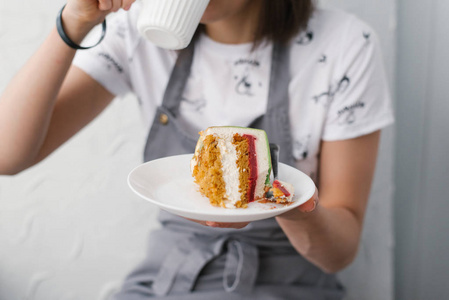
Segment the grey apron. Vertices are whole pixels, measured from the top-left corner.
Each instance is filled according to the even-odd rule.
[[[334,275],[326,274],[305,259],[295,251],[274,218],[253,222],[243,229],[222,229],[203,226],[161,210],[159,217],[162,228],[153,232],[150,236],[148,252],[144,261],[126,278],[122,290],[114,298],[118,300],[168,299],[178,300],[185,299],[205,300],[238,299],[275,299],[334,300],[343,298],[343,289]],[[189,47],[181,51],[175,65],[168,83],[162,104],[157,110],[145,147],[144,160],[148,161],[166,156],[193,153],[198,137],[190,136],[182,127],[177,119],[182,95],[190,70],[193,59],[194,42]],[[267,133],[270,142],[280,145],[280,161],[290,165],[294,163],[288,113],[289,55],[289,48],[275,43],[273,48],[269,95],[266,114],[253,122],[249,127],[264,129]]]

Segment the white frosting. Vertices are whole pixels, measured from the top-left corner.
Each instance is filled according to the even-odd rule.
[[[260,151],[260,149],[267,149],[266,143],[264,140],[261,144],[260,139],[257,139],[256,143],[257,155],[257,161],[258,175],[256,183],[255,192],[255,198],[261,198],[264,196],[265,188],[265,184],[267,177],[267,173],[269,168],[268,157],[268,152],[266,151]]]
[[[226,189],[226,199],[224,202],[227,208],[235,208],[235,203],[239,201],[241,197],[241,193],[239,191],[239,187],[240,183],[239,178],[239,171],[236,162],[237,158],[237,154],[235,146],[232,142],[233,135],[219,135],[220,139],[218,141],[218,147],[220,151],[222,157],[222,161],[223,179],[225,183]]]
[[[196,166],[198,165],[198,160],[197,156],[195,156],[191,159],[190,164],[190,168],[192,175],[195,167]]]

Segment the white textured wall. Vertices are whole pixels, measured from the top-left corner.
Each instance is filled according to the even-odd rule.
[[[143,255],[148,230],[155,225],[153,207],[133,194],[127,186],[126,179],[128,172],[140,163],[143,144],[146,133],[142,130],[136,100],[131,98],[117,100],[93,123],[41,164],[21,174],[11,177],[0,177],[0,300],[78,300],[104,299],[120,286],[122,278]],[[65,1],[55,0],[19,0],[12,1],[0,0],[0,91],[4,88],[13,75],[39,45],[54,25],[57,13]]]
[[[0,299],[73,300],[107,299],[110,294],[118,288],[123,277],[143,255],[147,231],[156,226],[154,218],[154,207],[133,195],[126,185],[126,176],[133,167],[140,163],[141,153],[145,136],[137,112],[138,108],[134,98],[118,99],[92,124],[41,164],[17,176],[0,178]],[[383,138],[382,149],[367,220],[368,228],[364,234],[362,246],[356,263],[343,274],[350,289],[349,299],[392,299],[392,257],[391,212],[392,176],[391,169],[392,131],[388,130]],[[0,0],[0,92],[13,75],[43,40],[54,23],[57,12],[64,2],[59,0]],[[395,52],[395,1],[368,1],[343,0],[339,1],[322,1],[324,5],[344,8],[357,14],[373,26],[381,38],[388,74],[393,87]]]
[[[439,0],[422,1],[418,0],[399,0],[399,24],[397,106],[398,117],[397,128],[396,175],[397,181],[396,204],[397,252],[396,274],[397,280],[397,299],[418,300],[424,299],[428,300],[449,299],[449,287],[448,283],[449,273],[449,161],[447,153],[449,146],[449,101],[448,97],[449,69],[448,51],[449,47],[449,1]]]

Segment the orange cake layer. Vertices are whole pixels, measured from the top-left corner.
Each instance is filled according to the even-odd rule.
[[[249,178],[250,174],[249,157],[249,149],[248,140],[241,135],[235,134],[233,137],[233,144],[236,146],[237,156],[236,164],[239,171],[239,191],[241,195],[240,201],[236,202],[235,207],[246,207],[249,201],[247,192],[249,188]]]
[[[220,152],[217,146],[217,142],[214,136],[209,135],[205,138],[203,146],[204,148],[199,157],[197,166],[193,169],[193,174],[195,181],[200,187],[200,192],[204,195],[209,198],[211,204],[215,206],[224,206],[223,201],[225,198],[226,189],[222,174],[223,175]]]

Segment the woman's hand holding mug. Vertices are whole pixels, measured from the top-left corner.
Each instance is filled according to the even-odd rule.
[[[63,10],[62,17],[64,30],[71,40],[79,44],[91,29],[97,25],[103,22],[105,18],[109,13],[118,11],[120,9],[129,10],[131,6],[136,0],[69,0]]]

